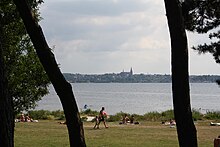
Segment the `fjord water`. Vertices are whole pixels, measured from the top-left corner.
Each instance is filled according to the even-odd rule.
[[[108,113],[109,114],[114,114],[118,112],[124,112],[132,114],[144,114],[148,112],[157,111],[159,112],[168,110],[173,108],[171,83],[72,83],[73,90],[77,103],[79,109],[82,110],[84,109],[84,105],[87,105],[90,109],[99,111],[103,105]],[[220,111],[220,106],[219,108],[220,100],[220,88],[217,84],[213,83],[190,83],[190,88],[191,104],[192,108],[199,110],[203,113],[207,111]],[[38,104],[37,110],[43,109],[46,110],[63,110],[59,99],[52,85],[48,88],[50,88],[50,93],[44,97],[42,99]]]

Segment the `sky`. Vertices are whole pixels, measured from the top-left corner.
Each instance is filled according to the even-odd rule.
[[[132,66],[134,74],[171,74],[171,53],[169,32],[165,12],[165,8],[163,0],[45,0],[43,4],[40,7],[40,11],[42,19],[40,23],[47,41],[49,45],[53,50],[57,62],[60,68],[63,73],[97,74],[112,73],[118,73],[122,71],[129,71]],[[207,35],[202,35],[190,32],[187,32],[189,52],[189,75],[219,75],[220,71],[219,64],[216,64],[211,54],[203,54],[199,55],[197,51],[190,49],[193,46],[207,42],[209,42]]]

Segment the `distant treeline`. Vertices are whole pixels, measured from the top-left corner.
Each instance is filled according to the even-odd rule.
[[[138,74],[128,75],[112,73],[102,74],[77,74],[65,73],[63,74],[65,78],[65,79],[71,83],[171,83],[172,79],[171,80],[171,75],[166,75],[168,74],[163,75],[159,74]],[[189,78],[190,83],[213,83],[217,81],[215,80],[220,80],[220,76],[218,75],[191,75]]]

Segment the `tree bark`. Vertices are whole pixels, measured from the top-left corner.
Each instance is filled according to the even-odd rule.
[[[5,67],[3,55],[4,44],[3,33],[2,17],[0,14],[0,146],[7,147],[14,147],[14,120],[13,105],[13,101],[11,96],[9,95],[8,88],[7,76],[5,74]]]
[[[72,89],[71,85],[66,81],[59,68],[56,62],[55,58],[48,45],[44,36],[43,32],[41,28],[35,20],[32,15],[32,14],[31,10],[27,4],[26,0],[13,0],[16,5],[16,6],[25,25],[27,31],[29,35],[36,50],[38,56],[45,70],[55,89],[55,90],[59,97],[61,101],[64,111],[66,119],[67,127],[68,128],[70,145],[72,147],[84,147],[86,146],[85,142],[84,135],[83,125],[81,121],[78,109]]]
[[[196,129],[193,121],[192,116],[190,101],[189,83],[188,62],[188,50],[187,39],[181,10],[179,0],[164,0],[165,2],[166,12],[168,23],[170,33],[171,43],[171,50],[172,80],[173,101],[174,109],[174,114],[177,125],[177,129],[179,144],[180,147],[197,147],[197,140]]]

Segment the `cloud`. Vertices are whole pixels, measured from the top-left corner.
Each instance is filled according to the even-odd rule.
[[[54,52],[63,72],[94,73],[119,72],[123,69],[129,69],[133,67],[135,72],[154,73],[170,73],[170,43],[169,34],[163,1],[157,0],[89,0],[47,0],[41,7],[40,11],[43,19],[40,23],[45,33],[46,38],[51,46],[56,45]],[[198,67],[199,62],[204,62],[202,56],[198,58],[196,53],[193,52],[189,55],[194,58],[190,60],[191,69],[192,73],[220,73],[216,70],[216,66],[211,62],[212,66],[209,66],[208,71],[205,68],[201,70]],[[189,46],[196,44],[198,44],[206,38],[189,33]],[[211,61],[210,57],[205,56],[207,61]]]
[[[141,11],[145,9],[146,9],[147,4],[151,4],[152,3],[147,3],[141,0],[140,1],[132,0],[109,0],[105,1],[101,0],[83,0],[85,1],[79,0],[59,1],[55,0],[57,1],[48,0],[48,1],[44,3],[48,3],[48,7],[46,8],[51,9],[48,11],[54,13],[58,12],[61,14],[66,15],[70,14],[70,15],[74,14],[81,15],[86,15],[105,16],[116,16],[120,15],[124,13],[131,12]]]

